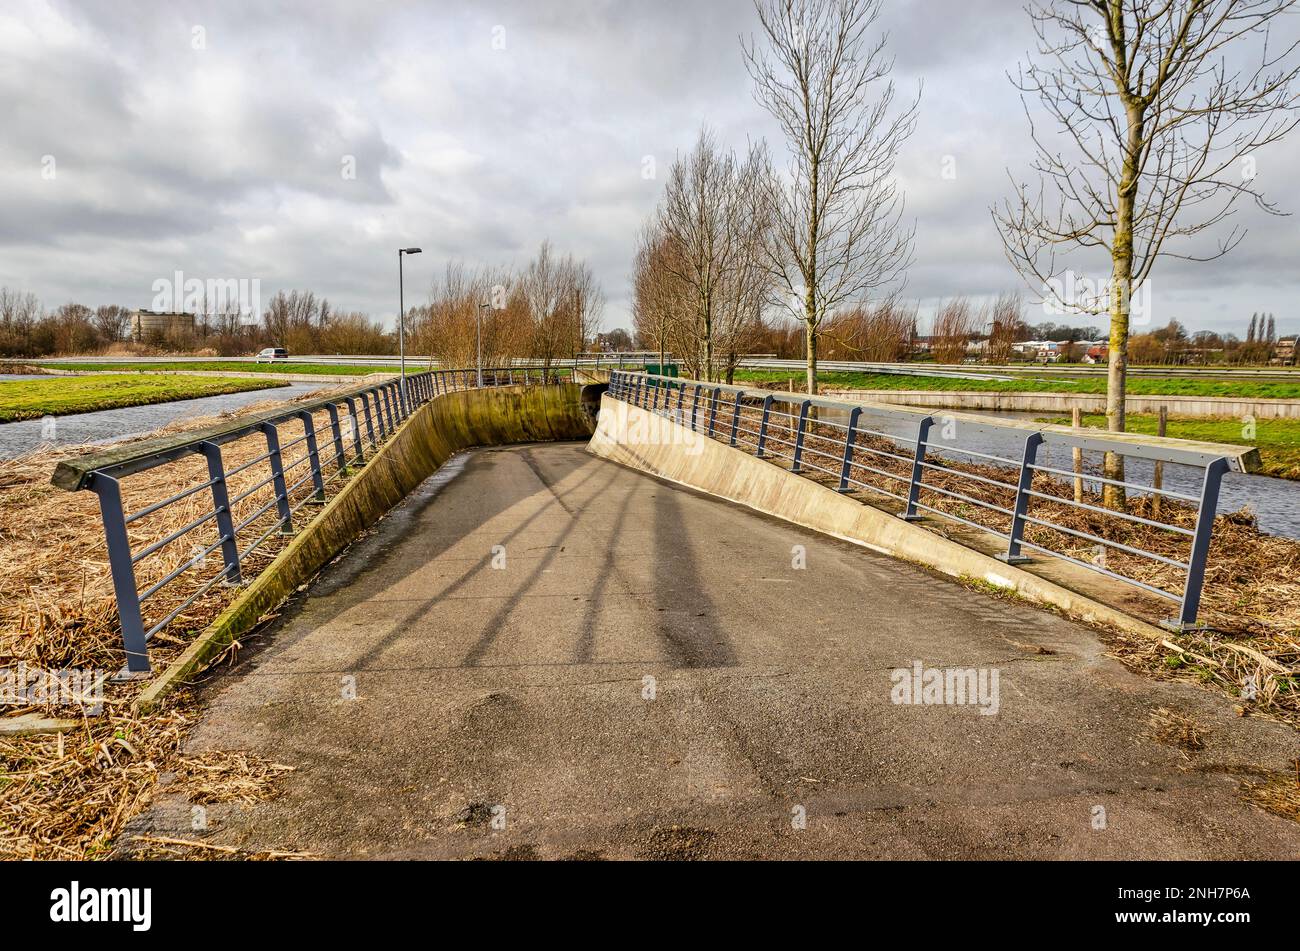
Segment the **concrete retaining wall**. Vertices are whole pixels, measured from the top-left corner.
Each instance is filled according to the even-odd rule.
[[[145,711],[232,640],[252,629],[263,615],[269,613],[370,526],[401,501],[455,453],[470,447],[528,442],[585,439],[592,435],[593,423],[581,406],[581,387],[569,384],[557,386],[507,387],[461,391],[437,397],[417,411],[324,508],[188,649],[140,697],[136,705]]]
[[[698,434],[667,419],[605,396],[596,430],[587,449],[595,455],[740,504],[772,516],[890,555],[928,566],[950,576],[978,580],[1013,591],[1030,600],[1055,607],[1076,618],[1159,639],[1168,635],[1159,628],[1092,598],[1098,591],[1124,599],[1117,584],[1063,563],[1043,563],[1055,580],[1009,565],[986,553],[904,520],[744,452]],[[1069,577],[1069,587],[1059,582]]]
[[[988,410],[1004,412],[1041,412],[1047,414],[1068,415],[1076,405],[1085,413],[1105,413],[1105,395],[1083,394],[964,391],[823,389],[822,396],[850,401],[880,402],[918,407],[960,410]],[[1259,419],[1300,418],[1300,400],[1258,399],[1194,396],[1128,396],[1127,412],[1137,414],[1156,414],[1163,405],[1172,416],[1241,418],[1249,415]]]

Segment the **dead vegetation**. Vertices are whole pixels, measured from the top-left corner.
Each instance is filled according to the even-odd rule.
[[[175,771],[182,791],[199,802],[253,802],[272,794],[275,779],[288,768],[260,762],[238,753],[209,754],[188,760],[180,756],[182,737],[193,719],[185,696],[177,696],[149,716],[136,715],[132,703],[144,683],[107,681],[103,709],[98,717],[65,708],[7,707],[5,715],[37,711],[81,718],[82,728],[72,733],[0,737],[0,858],[93,858],[106,854],[127,820],[147,805],[160,776]],[[95,494],[58,490],[48,481],[58,458],[101,451],[97,446],[41,452],[0,463],[0,668],[82,669],[113,673],[125,664]],[[150,640],[150,661],[160,670],[235,597],[239,589],[216,585]],[[123,480],[124,505],[132,512],[207,478],[199,456]],[[132,525],[132,540],[135,551],[198,518],[211,505],[200,492]],[[222,568],[218,556],[163,588],[147,605],[146,627],[168,614]],[[137,566],[141,590],[194,556],[188,537]],[[228,470],[266,450],[259,439],[241,439],[223,449]],[[245,581],[256,575],[284,544],[275,534],[243,564]],[[256,465],[229,480],[232,497],[265,477]],[[235,507],[236,522],[269,499],[269,486]],[[253,539],[275,520],[274,509],[249,528]],[[162,432],[200,428],[219,420],[197,419]],[[265,410],[279,401],[270,401],[242,409],[238,415]],[[296,503],[310,492],[310,481],[292,497]],[[329,417],[322,411],[314,421],[320,430]],[[329,440],[321,444],[322,460],[329,460]],[[297,403],[321,397],[323,391],[302,396]],[[300,515],[309,519],[313,510],[309,504]],[[335,470],[325,461],[326,477]]]
[[[295,767],[274,763],[244,751],[211,750],[192,757],[181,757],[174,766],[176,777],[168,790],[183,795],[190,803],[203,804],[234,802],[249,804],[272,799],[278,794],[277,784],[284,774],[293,771]]]
[[[1152,714],[1149,721],[1152,728],[1152,735],[1157,741],[1176,748],[1183,752],[1184,756],[1192,752],[1199,752],[1205,748],[1206,733],[1195,720],[1177,711],[1164,707],[1159,707]]]
[[[1246,782],[1243,795],[1246,800],[1278,816],[1300,822],[1300,759],[1296,759],[1294,773],[1280,772],[1270,774],[1260,779]]]

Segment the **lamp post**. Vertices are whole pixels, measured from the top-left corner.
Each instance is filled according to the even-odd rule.
[[[480,303],[478,311],[478,316],[476,338],[477,355],[476,359],[477,377],[477,387],[483,388],[482,344],[482,319],[483,311],[491,306],[489,303]]]
[[[403,255],[422,253],[422,249],[416,247],[398,249],[399,263],[399,343],[400,389],[403,406],[409,411],[406,383],[404,341],[404,299],[403,276]]]

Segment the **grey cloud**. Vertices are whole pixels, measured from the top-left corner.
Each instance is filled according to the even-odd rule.
[[[280,3],[137,0],[11,0],[2,14],[32,33],[30,40],[0,35],[0,100],[7,104],[0,146],[0,283],[36,291],[51,307],[69,299],[144,305],[152,280],[178,268],[193,276],[259,277],[266,297],[283,287],[313,288],[340,306],[390,318],[396,312],[394,249],[415,242],[427,252],[408,263],[408,302],[450,258],[522,266],[543,238],[590,260],[608,297],[606,326],[629,323],[628,276],[638,222],[652,210],[675,152],[686,150],[705,121],[733,148],[766,136],[777,161],[784,160],[772,123],[753,101],[737,41],[756,27],[749,0],[639,2],[516,0],[485,6],[453,2],[355,3],[333,0]],[[1035,44],[1021,5],[1009,0],[893,0],[885,5],[900,97],[925,81],[919,125],[898,164],[919,237],[906,292],[927,307],[944,294],[986,295],[1022,285],[1002,255],[987,209],[1008,192],[1006,170],[1025,173],[1032,154],[1019,99],[1005,77]],[[1300,329],[1285,304],[1296,297],[1297,218],[1273,219],[1242,209],[1251,234],[1236,255],[1210,266],[1171,261],[1158,274],[1173,311],[1190,324],[1236,329],[1253,310],[1274,309],[1284,329]],[[1300,164],[1300,136],[1261,156],[1261,174],[1272,197],[1300,212],[1289,177]],[[49,153],[59,160],[59,180],[41,180],[39,159]],[[942,180],[939,164],[949,154],[957,163],[957,180]],[[356,157],[356,180],[339,174],[344,155]],[[658,177],[642,178],[643,157],[653,156]],[[203,28],[206,49],[192,49],[193,27]],[[505,50],[492,49],[496,27],[504,28]]]

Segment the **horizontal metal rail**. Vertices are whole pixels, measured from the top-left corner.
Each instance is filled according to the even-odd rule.
[[[608,395],[679,422],[704,435],[790,467],[796,474],[809,469],[838,483],[838,492],[865,490],[902,502],[900,517],[914,521],[927,512],[999,538],[1007,547],[998,557],[1010,563],[1028,562],[1023,549],[1074,564],[1180,604],[1178,615],[1161,623],[1175,630],[1195,629],[1222,476],[1231,469],[1243,470],[1251,449],[1179,440],[1097,432],[956,413],[951,414],[893,405],[860,403],[613,370]],[[1199,495],[1051,466],[1037,461],[1044,448],[1117,455],[1196,468],[1201,471]],[[1187,502],[1197,506],[1192,528],[1050,492],[1035,478],[1050,480],[1054,476]],[[1106,566],[1103,558],[1092,560],[1070,553],[1086,545],[1169,567],[1182,574],[1181,591],[1171,591]],[[1169,544],[1186,546],[1175,556],[1104,536],[1111,524],[1142,525],[1169,533]],[[1088,528],[1096,528],[1098,518],[1116,519],[1100,534],[1052,521],[1044,506],[1049,504],[1091,515]],[[1014,458],[989,451],[989,436],[1014,436],[1021,445]],[[875,467],[863,459],[896,461],[910,470],[910,476]],[[996,515],[1003,528],[981,523],[966,506]],[[1004,494],[997,503],[969,493],[980,485]],[[809,454],[839,462],[838,472],[806,461]],[[1045,532],[1077,541],[1058,552]],[[868,480],[866,473],[898,484],[898,494]],[[824,409],[848,419],[822,418]],[[1027,527],[1041,534],[1025,539]],[[973,461],[957,464],[953,454]]]
[[[388,379],[304,403],[289,403],[204,429],[141,442],[61,462],[51,481],[63,489],[93,491],[98,499],[129,674],[150,671],[148,645],[153,636],[173,622],[218,584],[240,585],[245,561],[274,537],[293,535],[298,514],[307,506],[324,504],[331,487],[344,481],[420,407],[441,395],[478,387],[477,369],[436,369]],[[123,479],[191,458],[204,457],[206,477],[128,514],[122,505]],[[483,387],[556,383],[571,378],[572,368],[559,363],[548,366],[522,365],[483,368]],[[146,626],[144,604],[187,576],[195,580],[177,605]],[[250,437],[260,439],[254,455],[227,466],[222,449]],[[144,540],[146,520],[169,510],[182,513],[156,537]],[[156,578],[141,588],[137,575],[142,561],[152,557]],[[231,479],[242,476],[247,485],[231,486]],[[208,568],[219,552],[219,566]],[[188,538],[185,548],[171,547]]]

